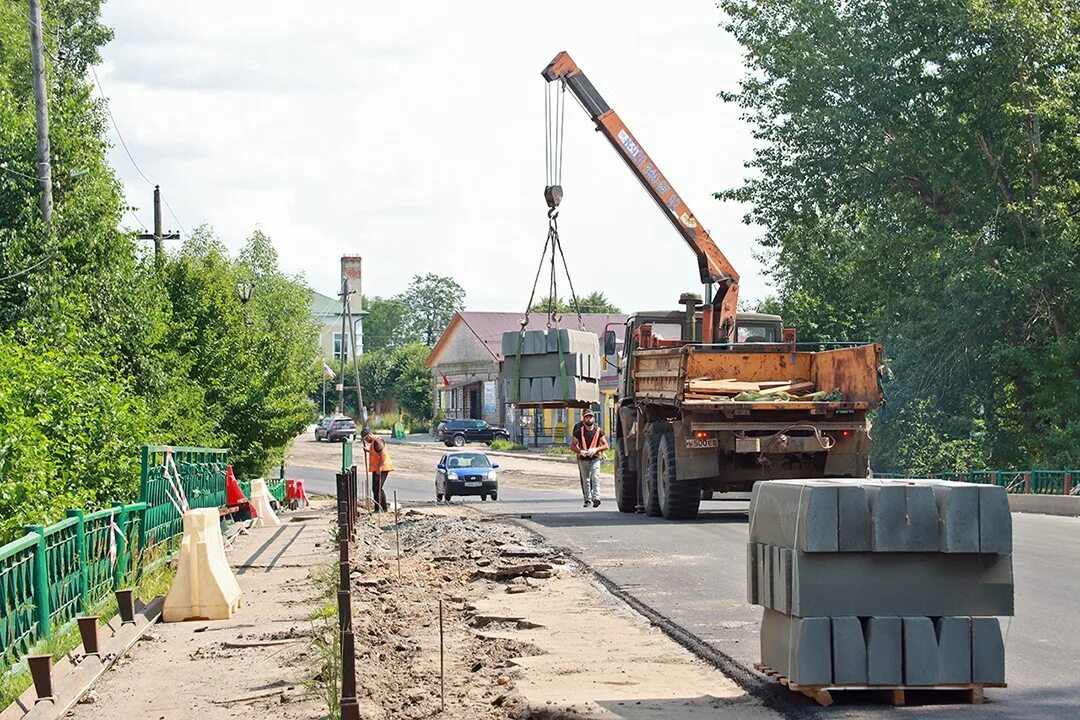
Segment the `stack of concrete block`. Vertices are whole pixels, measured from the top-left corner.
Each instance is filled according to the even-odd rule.
[[[518,380],[518,402],[523,403],[564,403],[570,405],[585,405],[599,402],[599,378],[602,371],[598,337],[594,333],[561,329],[551,329],[547,331],[536,330],[504,333],[502,339],[503,375]]]
[[[748,602],[765,607],[761,630],[762,663],[797,684],[832,686],[930,686],[968,684],[1000,684],[1004,682],[1004,649],[998,617],[1014,614],[1011,519],[1004,487],[940,481],[796,480],[759,482],[754,487],[750,513],[750,540],[747,553]]]

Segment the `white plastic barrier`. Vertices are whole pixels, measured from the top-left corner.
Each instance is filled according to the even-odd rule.
[[[252,527],[277,527],[282,525],[271,504],[272,497],[269,492],[264,479],[256,478],[251,481],[251,496],[250,501],[258,516],[252,523]]]
[[[224,543],[219,524],[220,518],[217,509],[207,508],[186,511],[183,516],[183,537],[179,555],[179,569],[164,603],[163,616],[164,622],[177,622],[187,620],[215,620],[232,618],[240,607],[241,590],[225,556]]]

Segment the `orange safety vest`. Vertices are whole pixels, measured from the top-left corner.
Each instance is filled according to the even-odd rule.
[[[384,441],[379,438],[377,438],[372,441],[371,445],[368,449],[368,470],[370,473],[381,472],[388,472],[393,470],[391,458],[388,450]]]
[[[602,431],[598,425],[594,425],[594,432],[592,442],[587,445],[585,438],[585,427],[583,423],[580,428],[579,445],[582,450],[592,450],[598,447],[602,436]]]

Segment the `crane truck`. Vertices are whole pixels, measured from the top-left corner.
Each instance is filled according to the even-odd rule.
[[[795,328],[785,328],[778,315],[737,312],[739,274],[634,136],[567,53],[561,51],[541,73],[548,83],[558,82],[574,96],[695,255],[706,296],[685,292],[680,298],[681,311],[635,312],[625,326],[614,427],[616,501],[619,511],[675,519],[696,517],[701,499],[725,499],[724,494],[749,492],[755,482],[791,478],[863,478],[869,474],[870,411],[881,404],[881,345],[850,343],[813,344],[814,350],[796,342]],[[562,187],[547,187],[544,194],[553,210],[562,196]],[[614,355],[617,337],[614,330],[605,332],[603,353]]]

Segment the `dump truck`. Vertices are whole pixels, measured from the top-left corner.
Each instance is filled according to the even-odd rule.
[[[779,315],[737,312],[739,274],[639,142],[566,52],[559,53],[543,71],[544,80],[570,91],[694,253],[705,294],[685,293],[678,300],[683,310],[633,313],[623,331],[623,360],[620,370],[614,437],[616,501],[620,511],[674,519],[695,518],[702,499],[722,499],[751,490],[754,483],[773,479],[866,477],[869,473],[871,411],[881,404],[882,345],[871,343],[798,343],[795,328],[785,327]],[[544,194],[553,213],[562,197],[562,187],[548,186]],[[603,352],[613,358],[617,343],[617,330],[606,331]]]

